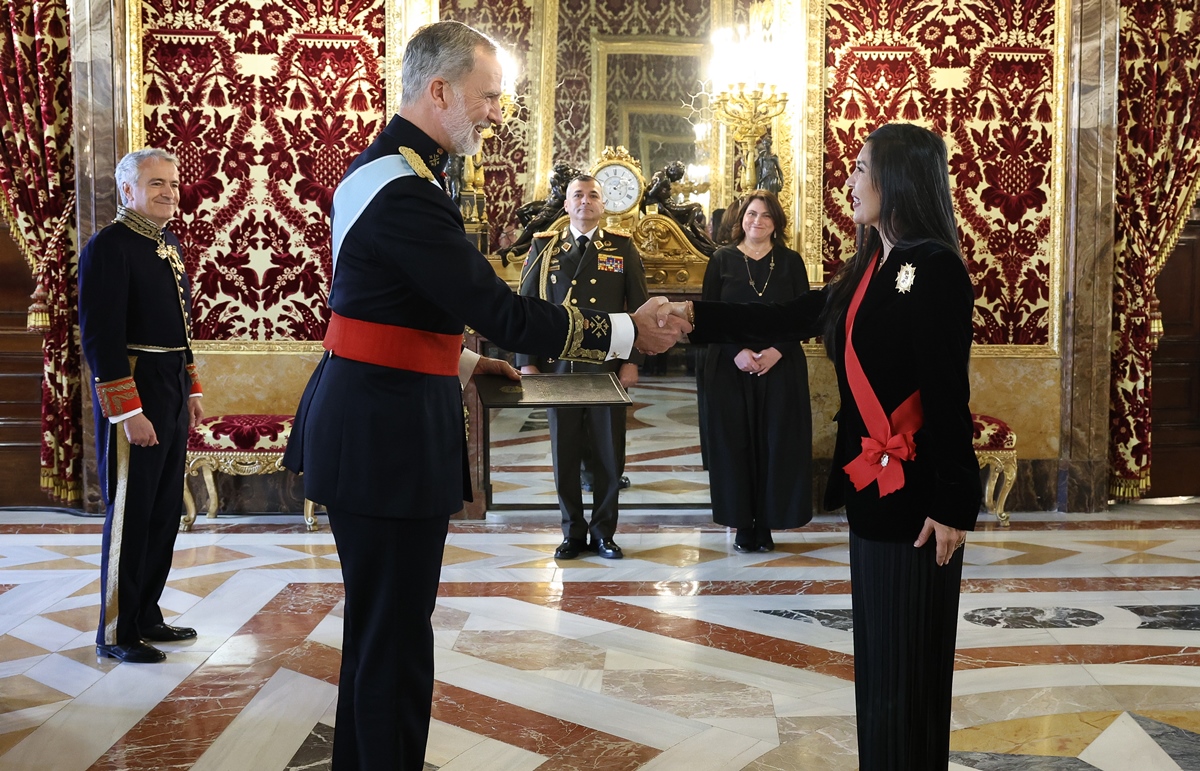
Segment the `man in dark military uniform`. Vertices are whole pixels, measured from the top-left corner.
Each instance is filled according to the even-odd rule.
[[[483,130],[499,122],[502,70],[494,41],[460,22],[442,21],[420,28],[403,49],[401,108],[379,137],[351,164],[333,198],[331,320],[324,344],[326,351],[302,397],[283,463],[304,476],[306,498],[326,505],[342,569],[345,591],[343,642],[332,769],[421,770],[429,728],[434,669],[432,619],[449,519],[469,494],[461,387],[472,372],[519,375],[506,363],[461,350],[464,323],[504,348],[596,362],[628,356],[634,341],[645,351],[665,350],[679,337],[679,328],[659,327],[653,310],[609,315],[516,296],[466,237],[461,212],[439,184],[450,154],[473,155],[480,150]]]
[[[166,624],[158,604],[168,576],[180,517],[188,429],[202,418],[201,393],[190,346],[191,298],[180,242],[166,227],[179,205],[179,177],[175,155],[150,147],[128,154],[117,164],[116,177],[121,200],[116,220],[90,238],[79,257],[79,297],[82,350],[94,377],[93,392],[100,485],[106,509],[101,560],[101,606],[96,653],[136,664],[163,661],[165,653],[148,643],[196,638],[195,630]]]
[[[564,205],[571,222],[561,230],[537,233],[524,265],[519,293],[571,307],[610,311],[639,308],[649,297],[641,258],[627,234],[598,227],[604,210],[603,192],[594,177],[581,174],[569,183]],[[620,481],[624,468],[626,429],[626,407],[605,407],[557,408],[547,409],[556,487],[561,514],[564,539],[554,554],[557,559],[574,559],[585,551],[595,551],[602,557],[616,560],[624,555],[614,539],[617,522]],[[636,384],[642,356],[636,353],[630,359],[601,362],[572,362],[553,357],[516,356],[517,363],[525,373],[615,372],[626,390]],[[580,470],[586,442],[592,474],[593,510],[590,524],[584,519]]]

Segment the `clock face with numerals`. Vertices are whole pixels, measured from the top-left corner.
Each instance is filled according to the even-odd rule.
[[[631,210],[640,203],[644,187],[644,183],[637,171],[624,163],[616,162],[608,162],[597,167],[593,173],[605,194],[605,211],[609,214],[622,214]]]

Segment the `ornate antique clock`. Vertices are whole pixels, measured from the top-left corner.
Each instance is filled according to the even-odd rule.
[[[605,194],[605,212],[611,216],[620,216],[629,213],[641,203],[645,188],[645,181],[641,173],[638,162],[629,155],[622,145],[615,150],[610,147],[606,147],[599,160],[593,167],[591,173],[597,180]]]

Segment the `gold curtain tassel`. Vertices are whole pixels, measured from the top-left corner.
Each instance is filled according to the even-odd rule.
[[[32,301],[27,313],[27,330],[32,333],[45,334],[50,330],[49,308],[47,301],[49,295],[40,281],[30,297]]]

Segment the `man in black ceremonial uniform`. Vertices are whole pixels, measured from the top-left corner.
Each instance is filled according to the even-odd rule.
[[[473,372],[518,375],[506,362],[478,357],[460,346],[465,323],[505,349],[591,361],[628,357],[635,338],[642,350],[661,351],[677,341],[680,327],[659,327],[652,311],[607,315],[516,296],[466,237],[460,212],[440,184],[450,154],[473,155],[481,148],[482,131],[499,122],[502,70],[494,41],[460,22],[442,21],[420,28],[403,49],[401,108],[379,137],[351,164],[333,199],[331,319],[324,343],[327,352],[312,375],[299,406],[284,463],[304,475],[305,497],[326,506],[340,559],[345,591],[342,652],[332,769],[421,770],[429,729],[434,669],[432,622],[449,517],[459,511],[469,491],[461,387]]]
[[[117,165],[116,176],[121,202],[115,221],[95,234],[79,254],[80,327],[83,351],[94,378],[93,393],[100,484],[106,508],[101,565],[101,604],[96,653],[126,662],[147,663],[162,661],[166,655],[148,642],[167,642],[195,638],[195,629],[167,625],[158,604],[170,570],[182,502],[187,433],[202,418],[201,393],[190,345],[191,297],[180,242],[166,227],[179,205],[179,177],[176,158],[163,150],[148,148],[128,154]]]
[[[603,192],[594,177],[581,174],[568,184],[564,206],[571,222],[559,231],[537,233],[523,267],[520,294],[572,307],[611,311],[639,308],[649,298],[641,259],[627,233],[598,227],[604,210]],[[617,559],[624,555],[614,539],[617,522],[620,481],[624,468],[626,434],[626,407],[598,406],[547,409],[552,454],[564,539],[554,554],[557,559],[574,559],[585,551],[596,551],[602,558]],[[523,373],[548,373],[615,372],[626,390],[636,384],[642,356],[635,352],[629,359],[600,362],[579,362],[521,354],[515,358]],[[589,450],[589,467],[592,472],[593,509],[590,524],[584,519],[580,472],[584,450]]]

